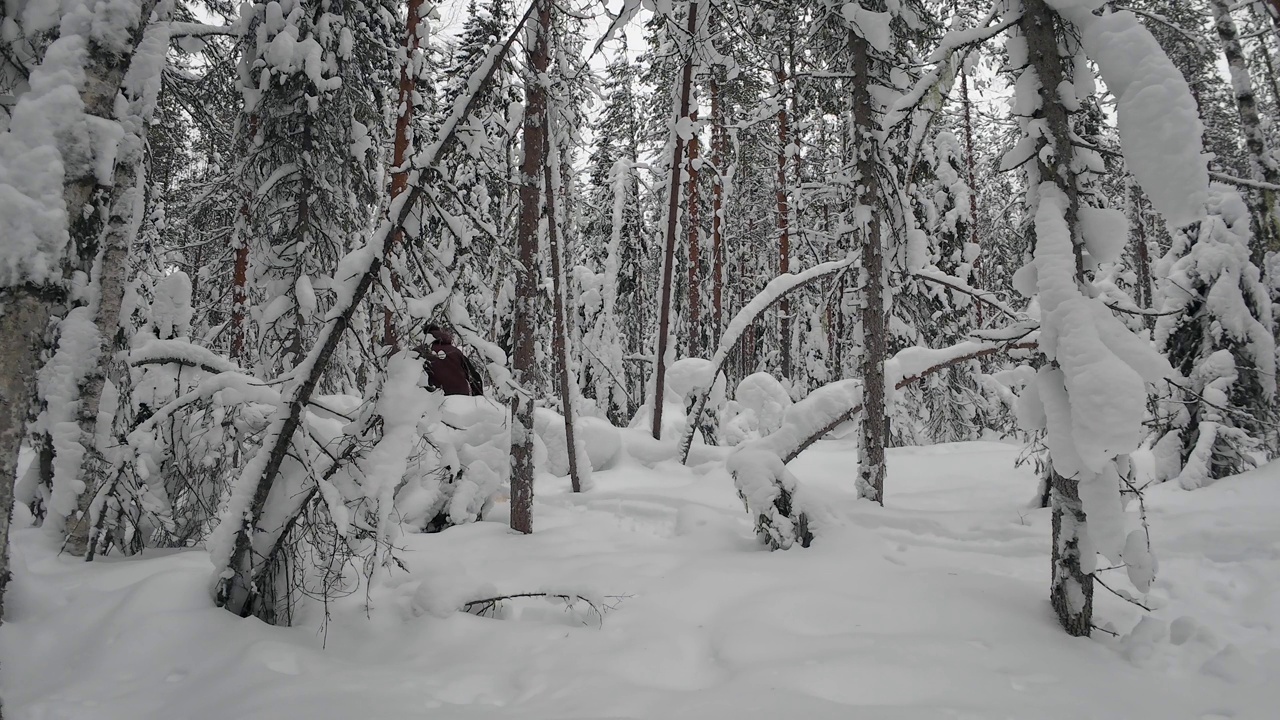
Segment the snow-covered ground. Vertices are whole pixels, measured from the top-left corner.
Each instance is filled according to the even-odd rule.
[[[824,516],[814,548],[769,553],[759,546],[723,469],[697,472],[669,464],[652,470],[630,465],[595,473],[596,491],[573,497],[564,479],[541,478],[532,537],[510,534],[501,510],[489,522],[408,538],[399,556],[410,570],[381,577],[370,592],[333,603],[326,634],[318,608],[290,629],[272,628],[210,607],[208,556],[199,550],[85,564],[50,555],[38,529],[15,532],[15,573],[0,642],[6,716],[34,720],[461,718],[934,719],[1270,719],[1280,712],[1280,464],[1190,493],[1165,485],[1148,493],[1153,539],[1161,562],[1150,618],[1137,625],[1142,611],[1099,590],[1096,620],[1120,633],[1075,640],[1060,632],[1047,602],[1049,513],[1026,507],[1036,487],[1029,470],[1012,468],[1017,448],[996,442],[892,450],[886,509],[853,498],[853,441],[822,441],[793,464],[795,472]],[[509,603],[501,620],[448,611],[463,599],[545,589],[605,598],[614,607],[600,622],[590,611],[534,600]],[[1123,570],[1104,573],[1114,587],[1125,586]]]

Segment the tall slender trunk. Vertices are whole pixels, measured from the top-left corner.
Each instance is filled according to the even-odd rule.
[[[1235,23],[1230,14],[1233,3],[1228,0],[1209,0],[1216,30],[1228,67],[1249,160],[1252,180],[1280,186],[1280,163],[1270,155],[1267,140],[1258,111],[1252,80]],[[1254,211],[1260,225],[1253,252],[1254,263],[1261,265],[1266,253],[1280,251],[1280,194],[1273,190],[1263,189],[1249,195],[1256,197]]]
[[[549,43],[552,0],[538,0],[537,23],[531,30],[534,36],[528,50],[529,79],[526,84],[526,102],[522,132],[523,154],[520,170],[519,196],[521,205],[517,236],[517,256],[513,332],[513,375],[517,389],[512,398],[511,505],[510,524],[512,529],[525,533],[532,533],[533,473],[533,404],[538,372],[534,346],[534,322],[536,318],[538,295],[538,232],[542,205],[540,181],[546,165],[547,117],[547,89],[544,83],[549,62]]]
[[[700,323],[701,298],[700,293],[700,271],[698,193],[699,165],[699,139],[695,129],[688,141],[688,177],[686,197],[687,217],[688,267],[688,313],[689,357],[698,357],[700,353],[700,337],[702,330]],[[697,110],[695,106],[690,115],[691,119],[697,121]]]
[[[963,123],[966,147],[966,178],[969,200],[969,243],[979,247],[977,191],[975,167],[976,161],[972,120],[972,105],[969,94],[968,73],[962,69],[960,76],[961,82],[961,95],[963,111]],[[975,288],[981,289],[983,285],[981,278],[982,258],[980,252],[974,256],[970,284]],[[976,326],[981,327],[983,323],[983,302],[973,302]]]
[[[785,97],[787,74],[783,58],[779,55],[775,59],[776,65],[774,69],[780,100],[777,113],[778,128],[775,183],[776,223],[778,234],[778,275],[790,272],[790,212],[787,189],[787,151],[789,143],[788,114]],[[781,355],[780,374],[785,378],[791,378],[791,331],[790,300],[782,300],[779,306],[779,347]]]
[[[552,265],[555,324],[553,335],[553,347],[559,374],[559,386],[566,437],[566,447],[572,492],[581,492],[583,488],[580,472],[574,424],[574,409],[575,385],[572,378],[568,352],[562,248],[557,230],[558,220],[556,212],[555,191],[558,186],[554,181],[554,166],[555,162],[554,137],[548,130],[549,157],[544,166],[544,192],[548,242]],[[549,121],[544,126],[549,129]]]
[[[1143,215],[1142,196],[1135,182],[1130,178],[1127,183],[1127,190],[1134,249],[1136,278],[1137,302],[1139,307],[1148,310],[1152,309],[1153,294],[1150,255],[1146,230],[1146,222]],[[1147,314],[1143,319],[1148,329],[1154,329],[1155,317]]]
[[[711,125],[711,159],[713,174],[712,183],[712,291],[713,295],[712,304],[713,313],[712,334],[712,344],[718,345],[723,327],[723,297],[724,251],[722,234],[723,228],[723,120],[720,99],[720,90],[717,73],[713,70],[710,81]]]
[[[651,431],[654,439],[661,439],[663,401],[665,389],[666,357],[669,341],[675,247],[679,216],[680,176],[683,160],[684,144],[677,133],[672,140],[673,154],[668,185],[669,189],[658,334],[655,362],[655,389]],[[687,0],[687,40],[690,44],[684,63],[681,82],[679,107],[672,132],[677,132],[681,120],[689,116],[697,10],[699,0]]]
[[[407,190],[414,109],[414,98],[418,83],[415,56],[420,46],[420,30],[424,0],[408,0],[406,27],[398,88],[398,113],[395,125],[391,176],[388,202],[392,202]],[[383,307],[383,342],[393,353],[399,346],[394,309],[388,300]],[[392,253],[403,243],[404,233],[403,228],[397,228],[392,236]],[[392,291],[398,293],[401,287],[400,277],[393,267],[390,272]]]
[[[232,236],[233,261],[232,290],[232,305],[230,315],[231,338],[230,342],[229,357],[233,362],[242,363],[245,357],[246,331],[250,307],[248,292],[248,270],[250,251],[248,238],[251,213],[252,191],[247,184],[242,184],[242,197]],[[251,143],[258,132],[260,119],[257,113],[251,113],[245,118],[246,137]]]
[[[1083,571],[1081,560],[1081,541],[1087,536],[1087,520],[1080,501],[1076,481],[1050,471],[1053,543],[1051,601],[1063,628],[1074,637],[1088,635],[1091,628],[1093,577]],[[1085,281],[1078,217],[1079,195],[1070,169],[1073,155],[1068,111],[1054,93],[1042,91],[1040,116],[1049,132],[1040,142],[1063,150],[1053,153],[1036,152],[1036,172],[1041,181],[1056,183],[1068,199],[1065,220],[1073,238],[1077,282],[1083,286]],[[1058,88],[1068,75],[1059,52],[1058,34],[1060,25],[1057,15],[1043,0],[1024,0],[1024,20],[1022,24],[1031,63],[1042,88]]]
[[[853,82],[852,107],[857,192],[855,196],[858,206],[869,210],[869,216],[862,229],[862,268],[865,279],[862,295],[860,340],[864,401],[860,441],[858,487],[859,496],[883,504],[884,481],[886,473],[885,454],[886,428],[884,364],[886,358],[885,329],[885,306],[883,294],[883,252],[881,236],[881,205],[877,166],[879,156],[875,134],[877,129],[870,92],[872,82],[870,48],[867,40],[851,29],[848,35]]]

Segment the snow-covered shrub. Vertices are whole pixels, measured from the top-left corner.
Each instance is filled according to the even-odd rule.
[[[439,396],[438,417],[430,417],[420,425],[422,438],[396,490],[395,508],[400,521],[411,528],[433,531],[482,519],[499,487],[510,478],[510,434],[507,407],[483,397]]]
[[[622,442],[619,429],[603,419],[589,416],[578,416],[575,420],[575,432],[576,438],[593,470],[603,470],[613,466],[621,452]],[[547,408],[535,408],[535,431],[546,449],[546,461],[540,468],[558,477],[570,474],[563,416]]]
[[[768,436],[781,427],[787,411],[793,404],[788,392],[778,380],[768,373],[761,372],[747,376],[737,386],[733,401],[726,403],[721,420],[724,443],[731,446],[737,446],[747,441]]]
[[[1182,376],[1161,405],[1161,436],[1155,447],[1158,480],[1177,480],[1181,486],[1190,490],[1253,467],[1272,408],[1275,391],[1275,347],[1270,299],[1259,269],[1249,260],[1250,219],[1246,203],[1234,190],[1214,185],[1207,219],[1176,234],[1171,252],[1162,263],[1166,270],[1162,286],[1164,303],[1155,334],[1156,344]]]

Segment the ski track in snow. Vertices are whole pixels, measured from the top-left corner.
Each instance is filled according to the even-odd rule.
[[[505,505],[486,522],[402,539],[408,572],[382,573],[371,589],[334,602],[326,638],[320,607],[309,608],[293,628],[271,628],[209,606],[209,558],[203,551],[153,553],[144,560],[111,558],[90,564],[53,556],[38,529],[15,532],[15,573],[0,641],[6,715],[21,720],[348,718],[803,718],[1024,720],[1273,718],[1280,692],[1272,683],[1280,662],[1280,464],[1189,493],[1167,484],[1148,493],[1153,539],[1161,565],[1149,616],[1098,588],[1095,621],[1121,634],[1073,640],[1059,630],[1047,602],[1049,511],[1027,507],[1037,487],[1029,468],[1013,469],[1017,446],[988,442],[891,450],[886,509],[855,500],[853,442],[822,441],[792,464],[819,532],[814,548],[771,553],[760,548],[724,469],[692,470],[667,462],[651,470],[629,463],[595,474],[597,490],[574,496],[565,478],[539,477],[534,535],[517,537],[505,527]],[[496,620],[446,610],[479,596],[539,590],[622,597],[600,623],[590,611],[536,599],[508,603]],[[1127,588],[1122,571],[1109,571],[1108,585]]]

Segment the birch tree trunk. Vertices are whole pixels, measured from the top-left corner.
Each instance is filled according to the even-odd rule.
[[[1280,165],[1270,153],[1258,110],[1251,77],[1235,23],[1230,14],[1233,3],[1228,0],[1209,0],[1219,41],[1228,66],[1253,180],[1273,185],[1280,185]],[[1253,250],[1253,261],[1261,266],[1267,253],[1280,251],[1280,195],[1272,189],[1262,189],[1248,195],[1254,197],[1254,212],[1259,226]]]
[[[534,470],[533,465],[533,394],[538,370],[535,355],[533,328],[538,297],[537,262],[539,222],[543,205],[541,182],[546,165],[547,116],[546,73],[549,63],[549,43],[552,0],[536,0],[538,20],[529,32],[534,36],[527,41],[529,76],[526,86],[526,99],[522,133],[523,154],[520,170],[520,214],[517,232],[517,250],[519,266],[516,270],[515,297],[513,312],[513,377],[516,387],[512,399],[511,504],[510,525],[512,529],[525,533],[533,532],[532,514]]]
[[[1059,52],[1058,36],[1062,26],[1056,13],[1042,0],[1024,0],[1022,30],[1026,38],[1031,68],[1039,79],[1041,106],[1037,116],[1042,119],[1049,132],[1037,147],[1035,171],[1042,182],[1054,182],[1069,200],[1064,217],[1073,239],[1077,283],[1084,285],[1082,238],[1079,226],[1079,195],[1072,170],[1073,150],[1068,112],[1056,90],[1069,77]],[[1075,482],[1051,470],[1050,478],[1053,545],[1052,559],[1051,602],[1064,629],[1072,636],[1087,636],[1092,626],[1093,577],[1083,571],[1081,561],[1081,540],[1087,533],[1087,521]]]
[[[140,52],[146,44],[147,57],[143,63],[132,63],[129,75],[131,94],[127,94],[125,116],[119,119],[124,130],[109,196],[109,213],[103,237],[97,277],[98,295],[94,321],[99,333],[100,360],[81,385],[79,423],[85,452],[79,474],[86,487],[79,497],[77,520],[70,526],[65,549],[71,554],[93,560],[94,542],[101,524],[101,500],[114,489],[121,468],[112,448],[119,446],[114,434],[119,409],[103,412],[102,399],[108,382],[114,387],[119,403],[128,404],[129,370],[119,353],[128,349],[128,340],[120,327],[121,311],[128,280],[129,252],[138,231],[145,202],[146,181],[145,148],[163,70],[163,58],[169,43],[169,23],[150,23],[136,48]]]

